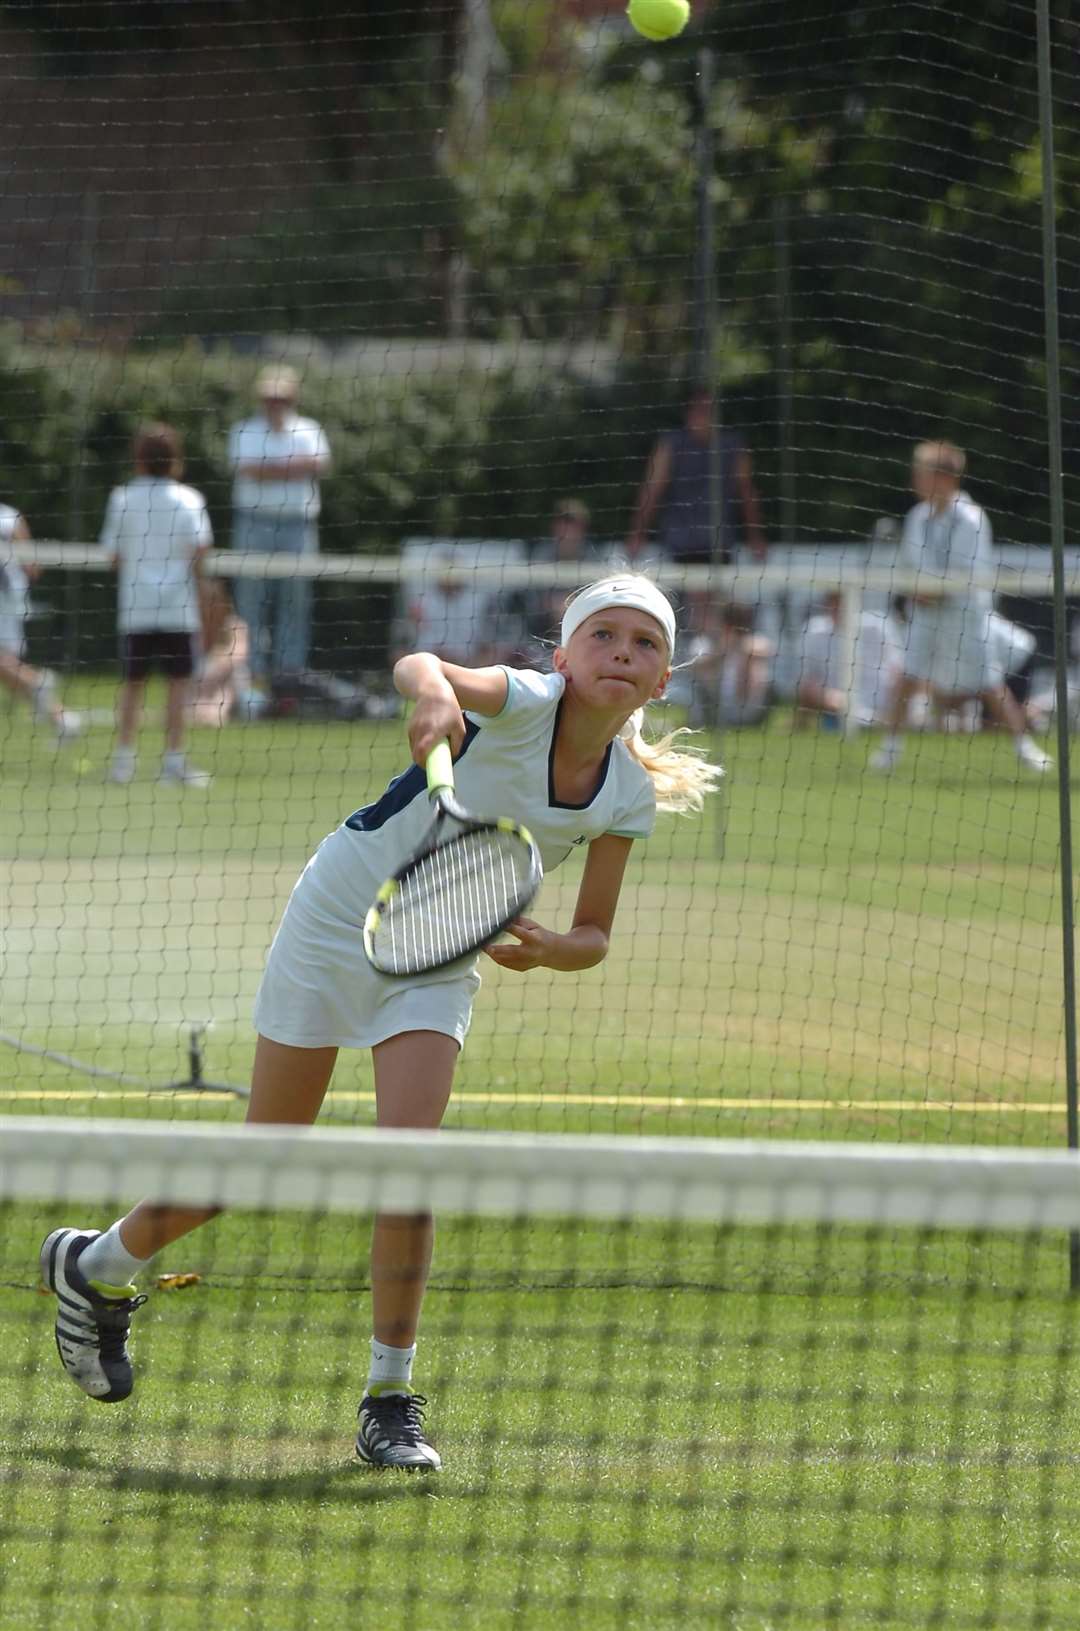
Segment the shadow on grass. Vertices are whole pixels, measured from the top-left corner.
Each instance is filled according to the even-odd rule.
[[[933,785],[949,791],[970,791],[974,788],[1010,789],[1018,793],[1030,794],[1056,792],[1058,787],[1058,779],[1055,775],[1014,777],[1006,775],[996,775],[961,777],[946,777],[938,775],[932,778]],[[1080,789],[1080,775],[1070,777],[1069,786],[1072,790]]]
[[[84,1473],[96,1478],[114,1492],[196,1496],[235,1501],[313,1501],[350,1506],[357,1504],[471,1493],[460,1488],[448,1492],[438,1480],[422,1473],[380,1471],[350,1459],[319,1471],[308,1469],[265,1473],[215,1472],[201,1473],[181,1468],[116,1468],[104,1457],[79,1447],[30,1445],[19,1451],[22,1458],[67,1472]]]
[[[903,765],[894,772],[882,773],[867,765],[840,762],[835,768],[837,780],[847,785],[868,785],[887,790],[934,788],[950,792],[965,792],[1010,789],[1016,792],[1045,794],[1049,790],[1057,790],[1058,778],[1052,773],[1042,775],[973,770],[966,773],[943,773],[938,769],[925,770],[921,775],[917,765]],[[1080,773],[1070,776],[1069,785],[1072,790],[1080,789]]]

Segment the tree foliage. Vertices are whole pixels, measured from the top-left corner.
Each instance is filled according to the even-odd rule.
[[[341,414],[340,438],[390,461],[340,487],[360,535],[443,522],[515,531],[545,508],[551,486],[592,490],[611,533],[621,529],[649,436],[673,414],[692,346],[696,219],[694,161],[701,45],[714,49],[719,79],[707,113],[715,138],[717,382],[752,445],[767,502],[776,498],[782,437],[791,442],[803,538],[864,538],[876,516],[904,509],[910,442],[946,433],[970,449],[973,485],[1005,538],[1046,539],[1047,503],[1043,288],[1034,7],[1014,1],[836,0],[824,7],[781,7],[778,0],[723,0],[697,29],[660,48],[632,38],[610,50],[589,48],[544,0],[493,0],[503,51],[485,86],[475,137],[443,138],[442,107],[416,91],[419,41],[451,38],[458,5],[403,6],[326,4],[310,19],[290,0],[201,8],[134,0],[118,9],[107,0],[3,5],[69,61],[95,48],[136,49],[184,16],[183,27],[229,27],[309,54],[313,74],[347,11],[371,46],[365,104],[380,127],[407,134],[358,175],[323,183],[303,209],[284,207],[175,296],[162,330],[170,339],[281,327],[321,333],[445,333],[444,267],[453,248],[470,263],[468,325],[480,337],[603,340],[622,349],[623,375],[605,397],[552,378],[543,388],[510,378],[492,385],[494,409],[474,381],[452,403],[424,382],[374,393],[406,426],[429,412],[455,456],[419,441],[439,472],[430,492],[410,450]],[[1076,444],[1080,323],[1074,293],[1080,250],[1080,128],[1070,112],[1080,100],[1080,0],[1054,0],[1059,245],[1067,450]],[[793,420],[780,424],[783,366],[789,365]],[[790,316],[791,355],[780,353],[783,314]]]
[[[970,449],[973,484],[995,515],[999,536],[1046,540],[1047,474],[1040,189],[1034,7],[1003,0],[959,0],[945,9],[904,0],[888,9],[848,0],[825,13],[791,13],[787,26],[764,37],[765,5],[728,5],[713,11],[713,42],[767,122],[813,133],[821,158],[812,200],[794,201],[790,213],[798,457],[803,533],[834,531],[841,516],[857,537],[881,511],[894,513],[907,503],[906,468],[911,442],[920,436],[948,434]],[[1080,140],[1073,121],[1059,115],[1076,97],[1076,5],[1060,0],[1054,7],[1058,104],[1057,136],[1058,230],[1063,279],[1078,255]],[[1062,310],[1066,404],[1074,397],[1080,341],[1075,302],[1066,298]],[[728,245],[733,284],[752,274]]]

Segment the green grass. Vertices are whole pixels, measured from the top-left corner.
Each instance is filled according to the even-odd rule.
[[[1064,1139],[1055,784],[1019,778],[1008,743],[994,738],[915,740],[902,770],[888,782],[865,771],[870,744],[777,729],[729,736],[717,746],[729,778],[702,820],[662,818],[656,837],[632,859],[611,955],[603,967],[571,980],[540,971],[525,979],[488,967],[449,1119],[454,1126],[983,1141],[1057,1145]],[[103,785],[107,729],[59,756],[14,713],[0,716],[0,887],[4,909],[5,990],[2,1029],[137,1079],[164,1084],[182,1073],[187,1025],[210,1020],[209,1073],[244,1083],[251,1055],[250,1008],[268,942],[297,873],[317,840],[351,809],[375,795],[403,761],[401,725],[270,725],[197,733],[193,752],[217,777],[207,797],[156,787],[149,738],[139,779],[127,790]],[[0,1051],[0,1108],[144,1115],[149,1107],[56,1064]],[[372,1086],[367,1058],[342,1056],[327,1114],[338,1121],[370,1121]],[[568,920],[578,875],[570,863],[547,883],[537,914],[555,924]],[[153,1103],[150,1114],[235,1115],[225,1107]],[[110,692],[87,681],[73,700],[103,706]]]
[[[680,1231],[442,1225],[419,1369],[446,1469],[436,1482],[377,1477],[350,1464],[350,1427],[366,1360],[365,1229],[303,1229],[292,1220],[220,1219],[161,1266],[204,1276],[191,1292],[154,1295],[138,1323],[139,1394],[115,1411],[81,1401],[50,1353],[51,1305],[32,1290],[32,1256],[52,1214],[21,1206],[0,1217],[0,1626],[283,1627],[394,1623],[423,1630],[717,1626],[746,1630],[1079,1625],[1077,1306],[1064,1294],[1062,1241],[822,1237],[807,1231]],[[667,821],[633,859],[610,959],[581,979],[488,973],[448,1120],[455,1127],[1057,1144],[1064,1142],[1054,782],[1018,780],[1007,742],[927,738],[889,782],[866,773],[869,744],[777,729],[724,739],[725,791],[702,821]],[[130,790],[103,785],[107,730],[58,756],[14,714],[0,714],[1,1029],[114,1071],[163,1084],[182,1072],[187,1025],[209,1019],[209,1073],[242,1083],[251,1058],[250,1006],[273,925],[312,844],[402,765],[400,726],[273,725],[199,734],[193,752],[217,777],[207,797],[154,787],[151,753]],[[0,1046],[0,1111],[239,1119],[230,1101],[154,1098]],[[368,1061],[343,1056],[326,1114],[342,1123],[372,1120]],[[571,868],[547,884],[538,916],[565,922],[576,884]],[[73,702],[104,706],[109,692],[87,681]]]
[[[698,1274],[707,1262],[728,1291],[599,1283],[603,1268],[655,1267],[664,1238],[545,1226],[517,1233],[447,1221],[442,1254],[463,1272],[478,1260],[486,1270],[468,1291],[436,1285],[424,1310],[423,1373],[445,1469],[433,1482],[375,1474],[351,1463],[349,1433],[365,1345],[364,1311],[354,1296],[216,1281],[212,1267],[252,1237],[253,1221],[234,1217],[210,1228],[193,1249],[208,1278],[192,1291],[157,1296],[138,1317],[139,1393],[113,1410],[81,1401],[48,1356],[50,1305],[27,1291],[3,1290],[0,1625],[45,1630],[68,1620],[104,1626],[116,1603],[133,1623],[179,1631],[214,1626],[324,1627],[381,1620],[392,1602],[398,1623],[420,1627],[668,1627],[1073,1626],[1079,1624],[1077,1303],[1060,1294],[1060,1242],[996,1241],[997,1266],[969,1241],[687,1230],[684,1244]],[[590,1282],[568,1291],[498,1284],[493,1269],[539,1271]],[[278,1219],[271,1258],[288,1267],[288,1232]],[[299,1240],[327,1253],[325,1231]]]

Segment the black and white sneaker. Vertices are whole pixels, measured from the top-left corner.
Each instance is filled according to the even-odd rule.
[[[146,1296],[137,1294],[134,1286],[114,1287],[87,1280],[78,1268],[78,1258],[99,1232],[61,1228],[47,1236],[40,1253],[41,1272],[46,1286],[57,1295],[59,1306],[55,1329],[56,1346],[65,1371],[85,1393],[101,1402],[119,1402],[130,1395],[135,1384],[126,1345],[132,1313],[146,1302]]]
[[[365,1395],[358,1410],[359,1429],[356,1444],[356,1454],[363,1462],[380,1467],[393,1467],[405,1470],[438,1470],[441,1466],[441,1457],[423,1434],[423,1408],[428,1402],[420,1393],[380,1395]]]

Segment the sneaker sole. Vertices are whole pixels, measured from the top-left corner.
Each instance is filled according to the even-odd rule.
[[[426,1461],[409,1463],[390,1462],[377,1460],[366,1453],[358,1440],[355,1445],[356,1460],[362,1465],[379,1472],[430,1473],[440,1472],[442,1466],[441,1459],[435,1463]]]

